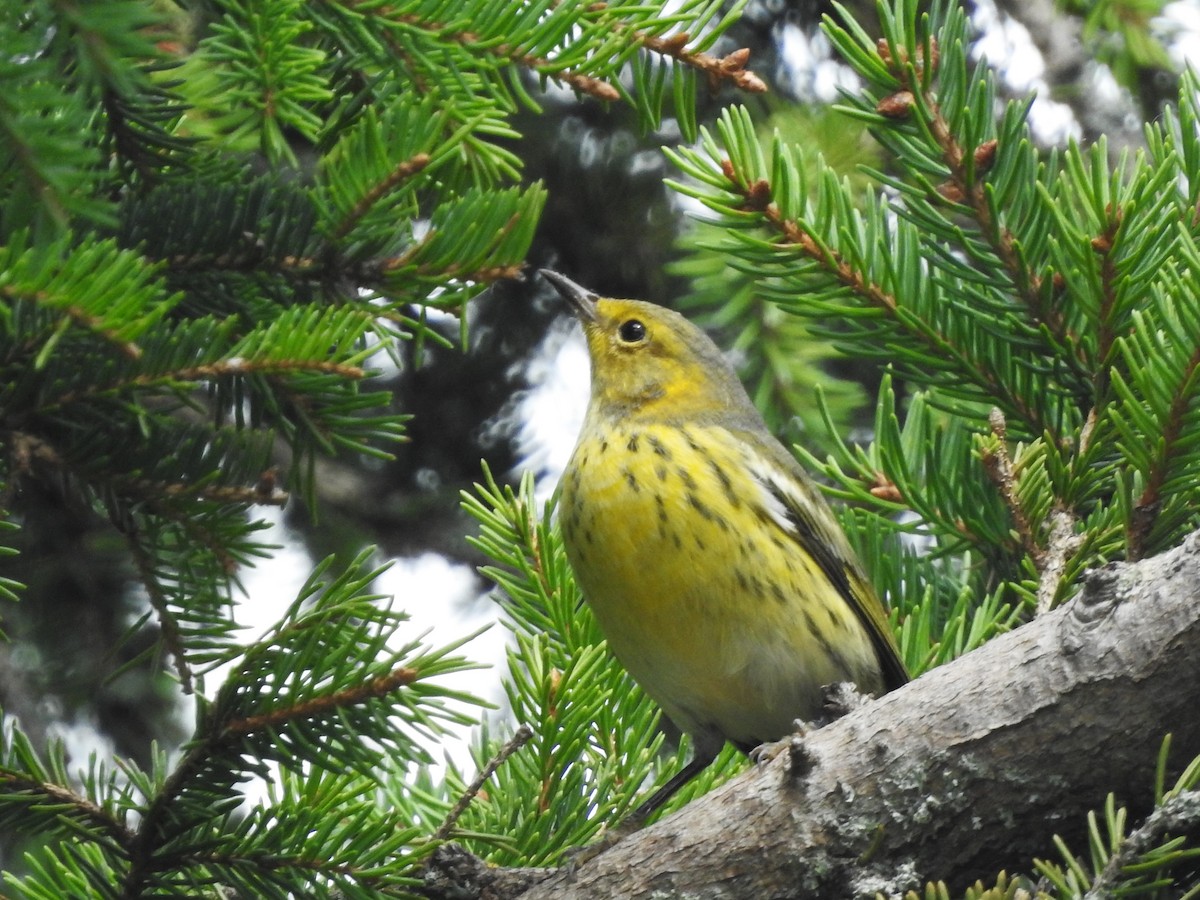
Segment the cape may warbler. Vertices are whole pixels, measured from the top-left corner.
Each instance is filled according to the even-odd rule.
[[[695,758],[632,816],[639,822],[711,762],[726,740],[745,751],[789,734],[796,719],[814,719],[822,711],[825,685],[848,681],[875,695],[902,685],[908,678],[882,607],[829,507],[790,453],[772,437],[721,351],[702,331],[674,311],[639,301],[601,298],[558,273],[540,272],[571,305],[584,328],[591,362],[591,396],[584,424],[561,484],[560,521],[568,559],[614,655],[679,728],[694,738]]]

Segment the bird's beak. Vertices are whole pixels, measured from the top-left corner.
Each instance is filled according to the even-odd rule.
[[[545,268],[537,270],[572,307],[575,313],[583,323],[594,323],[598,320],[596,308],[596,303],[600,299],[598,295],[560,274]]]

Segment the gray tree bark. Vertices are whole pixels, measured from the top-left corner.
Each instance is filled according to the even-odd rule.
[[[893,896],[940,878],[958,890],[978,877],[990,882],[1000,870],[1030,871],[1034,857],[1052,858],[1055,833],[1085,852],[1086,815],[1112,793],[1136,813],[1150,807],[1156,758],[1164,734],[1173,733],[1172,763],[1176,771],[1200,752],[1200,536],[1199,532],[1173,551],[1143,562],[1114,564],[1088,574],[1076,600],[793,742],[794,749],[709,793],[674,815],[622,841],[573,871],[558,871],[530,886],[534,873],[471,868],[444,853],[432,871],[473,891],[463,896],[541,900],[672,897],[705,898],[837,898]]]

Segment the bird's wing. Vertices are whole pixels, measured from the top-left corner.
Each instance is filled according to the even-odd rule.
[[[886,689],[891,690],[907,682],[909,678],[884,609],[827,503],[796,461],[781,447],[769,457],[757,456],[750,464],[751,474],[760,486],[765,510],[772,520],[813,559],[853,610],[869,634],[878,656]]]

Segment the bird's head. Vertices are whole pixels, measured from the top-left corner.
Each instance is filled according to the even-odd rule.
[[[592,403],[606,416],[650,415],[663,419],[691,421],[707,419],[717,411],[747,411],[753,416],[752,407],[734,371],[717,346],[702,330],[671,309],[636,300],[603,298],[557,273],[543,269],[541,273],[571,305],[583,328],[591,359]]]

